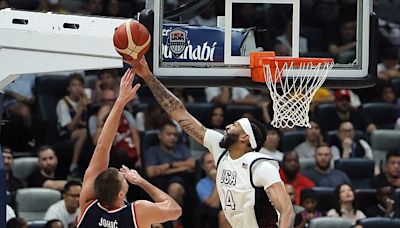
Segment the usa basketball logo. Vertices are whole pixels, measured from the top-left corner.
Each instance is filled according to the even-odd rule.
[[[174,28],[176,29],[171,30],[168,35],[167,45],[171,51],[173,55],[177,58],[183,53],[185,49],[188,45],[189,41],[188,40],[187,32],[179,28]]]

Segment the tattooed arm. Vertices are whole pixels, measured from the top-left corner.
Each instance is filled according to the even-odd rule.
[[[127,63],[131,64],[136,70],[136,73],[144,80],[152,92],[157,101],[170,117],[179,123],[183,130],[201,144],[203,144],[204,137],[206,128],[187,111],[183,103],[156,78],[149,69],[146,61],[143,57],[139,62],[134,60]]]

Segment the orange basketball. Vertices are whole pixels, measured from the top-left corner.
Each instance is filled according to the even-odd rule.
[[[138,59],[145,54],[148,50],[150,46],[151,37],[146,27],[137,21],[131,21],[125,23],[121,25],[116,29],[114,34],[113,39],[114,46],[116,50],[123,58],[127,60]]]

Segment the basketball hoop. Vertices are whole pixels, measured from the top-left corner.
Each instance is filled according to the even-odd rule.
[[[332,68],[335,61],[331,58],[303,58],[281,57],[274,57],[271,52],[262,54],[252,53],[251,54],[252,80],[258,82],[265,82],[270,92],[270,95],[273,102],[273,109],[274,113],[271,125],[277,128],[291,128],[295,126],[304,127],[310,127],[309,119],[308,115],[312,99],[317,90],[323,85],[328,73]],[[259,70],[262,66],[262,71]]]

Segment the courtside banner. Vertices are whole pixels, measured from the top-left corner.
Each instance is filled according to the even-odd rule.
[[[178,24],[164,24],[162,32],[163,39],[162,50],[163,62],[224,62],[224,30],[219,28],[204,26],[193,26]],[[232,30],[232,55],[237,56],[243,55],[243,48],[249,33],[250,29]]]

